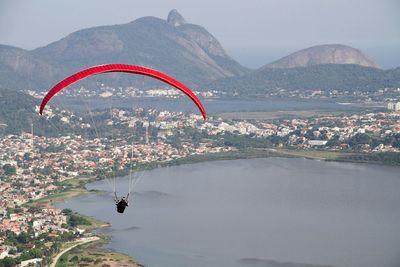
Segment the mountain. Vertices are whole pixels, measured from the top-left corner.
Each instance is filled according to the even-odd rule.
[[[117,62],[130,64],[141,65],[157,69],[177,78],[195,88],[215,80],[244,74],[250,71],[239,64],[228,55],[215,37],[210,34],[207,30],[200,26],[187,23],[183,17],[175,9],[169,13],[167,20],[151,17],[144,17],[126,24],[96,27],[82,30],[73,33],[60,40],[43,47],[30,51],[8,46],[0,46],[0,86],[19,89],[26,88],[48,88],[64,77],[83,68],[93,65]],[[155,84],[151,79],[123,74],[108,74],[89,79],[89,83],[100,82],[116,86],[132,85],[149,87]]]
[[[196,89],[217,89],[225,91],[239,91],[251,94],[265,93],[276,88],[295,89],[303,89],[372,90],[384,87],[400,87],[400,69],[388,70],[379,69],[377,65],[357,49],[342,45],[323,45],[311,47],[297,52],[252,71],[242,66],[229,56],[217,39],[201,26],[188,23],[177,10],[171,10],[166,20],[153,17],[144,17],[126,24],[96,27],[77,31],[49,45],[30,51],[10,46],[0,45],[0,87],[16,89],[37,89],[46,90],[68,75],[89,66],[115,62],[147,66],[167,73]],[[152,79],[136,75],[110,73],[89,78],[82,81],[77,86],[85,85],[96,86],[98,82],[113,86],[123,86],[152,87],[160,84]]]
[[[50,81],[49,77],[52,77],[57,70],[57,67],[52,65],[45,61],[37,57],[28,51],[10,46],[0,45],[0,86],[4,88],[21,88],[26,87],[31,88],[40,86],[40,81]]]
[[[43,136],[54,136],[67,135],[72,133],[77,134],[91,134],[88,132],[80,131],[80,127],[77,127],[75,123],[82,123],[79,119],[70,121],[71,123],[65,123],[61,118],[60,113],[50,118],[38,115],[38,108],[40,104],[40,100],[33,97],[24,92],[8,89],[0,88],[0,138],[5,135],[12,134],[30,133],[33,127],[34,135]],[[77,112],[75,114],[79,116]]]
[[[186,21],[179,12],[175,9],[174,9],[170,11],[167,18],[167,23],[174,26],[179,26],[183,25],[187,23]]]
[[[37,122],[38,120],[37,112],[35,112],[35,106],[38,105],[38,100],[37,100],[30,96],[21,92],[17,92],[14,90],[8,90],[0,88],[0,136],[7,134],[14,134],[23,132],[30,132],[30,126],[33,121]]]
[[[298,51],[242,76],[230,77],[211,82],[207,87],[212,89],[241,92],[243,94],[263,94],[275,89],[317,89],[358,90],[367,91],[387,87],[400,87],[400,68],[389,70],[378,69],[378,65],[366,57],[363,53],[356,49],[345,45],[320,45]]]
[[[286,69],[276,68],[261,68],[244,76],[227,78],[210,83],[207,87],[212,89],[229,91],[252,95],[257,94],[264,94],[276,89],[297,89],[301,90],[312,89],[335,89],[339,91],[347,90],[351,91],[356,90],[369,91],[387,87],[400,87],[400,68],[389,70],[384,70],[352,64],[326,64],[322,65],[315,65],[307,67],[299,67]]]
[[[378,65],[374,62],[366,57],[362,52],[354,48],[348,46],[337,44],[332,44],[328,45],[321,45],[312,47],[298,51],[276,61],[266,65],[264,68],[279,68],[284,69],[300,67],[304,67],[327,64],[353,64],[368,67],[378,68]]]

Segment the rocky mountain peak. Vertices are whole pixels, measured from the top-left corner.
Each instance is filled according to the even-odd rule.
[[[49,87],[59,79],[73,72],[88,66],[116,62],[147,66],[164,71],[175,77],[179,77],[185,83],[192,87],[197,88],[217,79],[239,75],[247,73],[247,69],[228,56],[218,41],[205,29],[198,25],[186,23],[184,18],[175,10],[171,10],[167,20],[150,16],[141,18],[126,24],[107,26],[101,26],[80,30],[46,46],[31,51],[0,45],[0,87],[7,86],[32,89]],[[139,86],[150,88],[156,84],[150,81],[144,85],[140,77],[129,77],[116,74],[111,77],[104,78],[107,84],[111,86]],[[99,76],[96,81],[102,81],[103,77]],[[87,81],[86,86],[92,83]]]
[[[186,21],[180,13],[175,9],[174,9],[170,11],[168,15],[167,21],[170,25],[177,26],[183,25],[186,24]]]
[[[281,69],[290,68],[303,67],[326,64],[350,64],[361,65],[361,66],[378,68],[377,64],[368,58],[360,51],[354,48],[348,46],[337,44],[331,44],[327,45],[320,45],[301,50],[287,56],[265,66],[268,68],[283,68]]]

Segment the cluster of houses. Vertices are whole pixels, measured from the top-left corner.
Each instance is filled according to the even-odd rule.
[[[257,137],[266,137],[270,136],[287,137],[287,142],[283,145],[300,148],[307,148],[316,147],[334,149],[339,149],[348,147],[345,142],[357,134],[363,133],[367,133],[377,137],[384,138],[400,132],[400,112],[380,112],[378,113],[354,114],[348,115],[344,114],[340,116],[328,115],[306,118],[281,119],[272,121],[258,120],[233,120],[229,121],[225,120],[209,120],[198,127],[206,131],[210,135],[216,135],[228,132],[232,134],[245,135],[249,135]],[[397,152],[399,149],[389,145],[379,144],[378,146],[367,148],[365,152],[372,151],[386,152],[387,151]],[[335,147],[325,147],[331,138],[336,138],[343,145]]]
[[[126,87],[112,87],[102,84],[99,88],[93,89],[82,87],[69,90],[61,93],[68,97],[90,98],[94,98],[98,97],[105,98],[115,97],[125,99],[123,98],[142,97],[157,97],[178,98],[183,96],[182,92],[174,88],[164,88],[142,89],[130,86]],[[194,91],[196,95],[199,95],[205,98],[209,98],[218,97],[226,95],[226,92],[214,90],[201,91],[203,92]],[[27,90],[26,93],[36,98],[41,99],[45,96],[47,92],[43,91],[39,91]]]
[[[23,204],[48,196],[66,188],[61,182],[69,179],[73,179],[81,175],[90,175],[97,169],[113,171],[115,159],[118,159],[118,168],[122,170],[132,163],[137,164],[153,162],[163,162],[185,157],[191,154],[199,154],[226,151],[223,147],[213,147],[210,142],[203,142],[196,146],[188,142],[182,142],[179,149],[163,141],[163,133],[170,131],[174,126],[182,127],[174,122],[157,121],[150,124],[155,125],[161,129],[159,142],[132,143],[123,138],[116,138],[112,140],[105,138],[86,139],[81,136],[69,135],[58,137],[51,137],[37,136],[30,133],[24,133],[20,135],[8,135],[0,139],[0,230],[5,231],[11,231],[17,234],[28,231],[29,226],[37,236],[43,233],[57,233],[67,231],[61,226],[66,223],[66,219],[59,209],[53,208],[42,208],[39,212],[31,213]],[[118,112],[117,116],[122,123],[128,123],[126,114]],[[160,117],[168,117],[168,113],[161,113]],[[192,123],[199,118],[195,117],[187,123]],[[4,255],[5,249],[1,249]]]
[[[23,133],[19,135],[8,135],[0,139],[0,231],[8,230],[18,234],[32,229],[37,236],[43,233],[55,234],[68,230],[63,228],[66,218],[58,208],[43,208],[32,214],[23,204],[52,194],[65,188],[63,181],[85,175],[92,175],[99,169],[112,172],[116,168],[121,170],[136,164],[155,162],[164,162],[186,157],[195,154],[215,153],[229,151],[234,148],[224,145],[220,145],[211,138],[203,139],[195,144],[185,137],[177,147],[167,139],[178,132],[182,133],[188,128],[212,136],[223,135],[227,133],[262,138],[273,136],[280,137],[288,137],[285,145],[303,148],[317,147],[324,148],[333,137],[344,142],[359,133],[366,133],[383,138],[400,132],[400,112],[387,112],[343,115],[339,116],[325,115],[307,118],[278,119],[274,120],[233,120],[210,117],[205,123],[200,115],[150,110],[146,118],[139,117],[140,110],[134,114],[124,110],[112,109],[112,119],[104,121],[109,125],[115,124],[135,132],[132,128],[139,127],[145,128],[144,139],[136,143],[123,136],[111,139],[105,137],[85,138],[79,135],[66,135],[58,137],[37,136],[30,133]],[[56,113],[50,108],[45,115],[48,119],[59,115],[62,122],[68,124],[74,119],[73,114],[64,112]],[[398,148],[383,144],[365,149],[369,151],[390,151],[399,152]],[[6,256],[9,250],[3,243],[4,239],[0,233],[0,259]],[[148,128],[157,128],[157,140],[149,140]],[[82,128],[91,126],[79,121]],[[328,149],[340,149],[343,147],[331,147]],[[117,158],[118,166],[114,166]]]

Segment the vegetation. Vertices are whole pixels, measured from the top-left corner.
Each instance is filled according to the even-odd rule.
[[[97,241],[91,243],[78,246],[63,254],[59,259],[56,266],[58,267],[77,266],[100,266],[102,267],[108,265],[108,266],[115,265],[122,266],[126,265],[133,266],[141,266],[133,261],[130,256],[124,254],[108,251],[99,250],[99,247],[105,244],[107,242],[104,238]]]
[[[72,132],[71,127],[60,120],[61,116],[55,116],[48,121],[43,117],[39,116],[35,108],[39,104],[38,100],[22,92],[4,89],[0,88],[0,137],[9,134],[20,134],[24,132],[31,133],[31,126],[33,125],[35,135],[59,136],[58,135]]]
[[[48,204],[53,202],[62,200],[63,199],[72,197],[87,193],[87,192],[85,189],[81,188],[77,189],[66,189],[65,191],[57,192],[43,198],[42,198],[28,202],[28,204],[29,206],[33,204]]]
[[[275,149],[273,148],[263,148],[259,149],[251,148],[234,151],[201,155],[194,155],[164,164],[159,164],[159,166],[172,165],[188,164],[207,161],[224,160],[246,159],[251,158],[280,157],[302,157],[310,159],[314,159],[332,161],[339,161],[354,162],[378,164],[396,165],[400,165],[400,157],[399,153],[392,153],[388,152],[382,153],[374,152],[376,153],[349,152],[331,151],[311,149],[305,150],[282,148]]]
[[[63,243],[75,239],[75,235],[72,233],[62,233],[55,237],[51,237],[47,234],[41,234],[39,237],[35,238],[32,230],[31,229],[27,232],[24,232],[18,235],[10,231],[6,231],[5,234],[6,239],[4,242],[4,244],[9,246],[16,247],[16,251],[11,251],[10,255],[19,253],[18,257],[6,257],[0,260],[0,266],[15,266],[21,262],[27,260],[35,258],[43,258],[43,263],[46,265],[50,262],[51,256],[59,251]]]
[[[0,132],[0,136],[6,134],[13,133],[30,132],[30,126],[34,119],[35,110],[34,109],[38,101],[28,95],[23,93],[10,90],[0,89],[0,125]],[[36,118],[35,122],[38,120]]]
[[[345,142],[341,142],[341,143],[345,143],[349,145],[349,147],[356,151],[362,150],[362,148],[366,146],[371,147],[376,147],[381,144],[388,145],[390,145],[395,148],[400,148],[400,135],[399,133],[395,133],[387,136],[383,138],[381,137],[366,133],[358,133]],[[331,141],[331,142],[335,142],[335,139]]]
[[[383,153],[379,153],[375,152],[377,153],[358,153],[343,155],[337,158],[336,159],[336,160],[341,161],[349,161],[360,162],[373,163],[377,163],[391,165],[396,165],[400,166],[400,153],[388,152]]]
[[[72,210],[68,209],[64,209],[63,212],[67,217],[67,225],[72,228],[77,227],[88,230],[97,229],[95,228],[103,227],[108,224],[104,222],[91,217],[74,212]]]
[[[81,225],[91,225],[91,223],[88,219],[83,216],[73,212],[72,210],[68,209],[64,209],[63,212],[67,217],[67,222],[68,226],[73,227],[75,227]]]
[[[8,176],[13,175],[16,173],[16,167],[10,164],[5,164],[4,166],[3,164],[3,168],[2,166],[4,173],[4,175]]]
[[[238,77],[227,78],[211,83],[208,87],[214,89],[221,90],[229,88],[245,95],[263,94],[267,93],[271,89],[283,88],[284,89],[327,89],[325,90],[335,89],[340,91],[345,90],[351,91],[356,90],[370,91],[386,87],[400,87],[400,68],[385,71],[379,69],[354,65],[326,64],[328,65],[320,65],[287,69],[281,69],[263,68],[257,71],[251,72],[250,74]]]

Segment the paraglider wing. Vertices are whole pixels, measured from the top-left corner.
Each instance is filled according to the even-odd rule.
[[[78,72],[66,78],[54,86],[47,94],[42,101],[40,108],[40,114],[42,115],[44,109],[48,102],[59,92],[70,85],[78,81],[93,75],[111,72],[121,72],[132,73],[151,77],[157,79],[166,83],[178,89],[187,95],[196,105],[199,109],[205,121],[206,117],[206,112],[202,104],[195,94],[186,86],[182,83],[175,79],[169,76],[164,73],[148,68],[140,66],[124,64],[108,64],[104,65],[95,66],[91,67]]]

